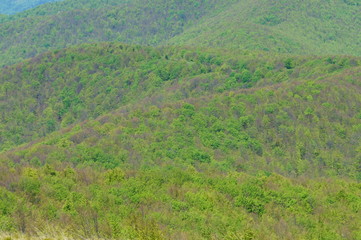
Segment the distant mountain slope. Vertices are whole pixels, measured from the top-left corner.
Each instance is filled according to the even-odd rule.
[[[1,85],[0,98],[1,122],[0,148],[5,149],[45,136],[61,127],[98,117],[125,106],[130,115],[124,116],[121,109],[119,116],[111,114],[102,119],[112,119],[102,131],[107,136],[112,136],[120,126],[131,126],[125,133],[124,139],[133,139],[133,131],[149,132],[141,149],[135,151],[129,160],[139,164],[140,159],[147,159],[152,163],[168,158],[187,159],[189,151],[193,151],[206,161],[228,159],[233,167],[250,170],[261,169],[280,172],[284,174],[341,175],[357,177],[357,163],[356,158],[359,140],[361,106],[360,91],[361,59],[346,57],[297,57],[266,55],[258,53],[169,47],[164,48],[140,47],[109,43],[105,44],[89,45],[48,53],[21,64],[6,68],[0,72]],[[91,121],[95,128],[88,133],[79,133],[80,139],[75,140],[75,147],[90,137],[93,144],[105,141],[102,134],[98,135],[98,122]],[[174,142],[162,137],[158,141],[160,145],[152,150],[157,135],[184,139]],[[126,142],[127,148],[136,149],[137,142]],[[181,125],[189,129],[178,136]],[[132,128],[132,117],[140,118],[134,122],[136,129]],[[185,100],[192,105],[183,104],[180,100]],[[153,153],[157,149],[166,152]],[[192,149],[182,151],[187,146]]]
[[[257,0],[253,1],[241,1],[230,8],[213,17],[203,19],[201,24],[196,25],[188,29],[183,33],[171,40],[170,43],[174,43],[182,45],[198,45],[217,47],[228,47],[246,49],[262,49],[268,51],[285,52],[299,54],[338,54],[361,55],[361,2],[355,1],[331,0],[333,1],[323,0],[310,1],[288,0],[273,1],[265,0]]]
[[[147,45],[155,45],[184,31],[185,26],[196,24],[201,17],[219,11],[234,0],[221,1],[217,0],[210,0],[196,1],[190,0],[182,1],[176,0],[172,1],[166,0],[147,1],[143,0],[126,1],[104,0],[98,1],[68,0],[63,2],[58,2],[47,6],[43,6],[5,19],[0,26],[0,48],[3,52],[0,56],[0,66],[6,64],[17,62],[23,58],[32,57],[49,49],[57,49],[86,42],[117,41]]]
[[[27,9],[32,8],[39,5],[50,2],[58,1],[60,0],[1,0],[0,5],[0,13],[5,14],[12,14],[23,11]]]
[[[298,1],[232,0],[177,1],[161,0],[154,1],[138,0],[131,1],[103,0],[99,1],[68,0],[49,4],[0,20],[0,48],[3,52],[0,56],[0,65],[4,65],[18,62],[25,58],[32,57],[49,49],[57,49],[86,42],[113,41],[151,45],[175,44],[182,45],[213,46],[237,49],[252,49],[299,54],[316,54],[320,55],[335,54],[361,55],[361,32],[361,6],[354,2],[339,0]]]

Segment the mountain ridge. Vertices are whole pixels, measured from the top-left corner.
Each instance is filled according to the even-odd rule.
[[[42,4],[49,3],[49,2],[60,1],[58,0],[26,0],[28,1],[20,0],[2,0],[2,2],[0,4],[0,13],[5,14],[13,14],[24,11],[25,10],[30,9]]]
[[[358,169],[361,165],[359,138],[361,131],[361,113],[356,111],[361,101],[359,91],[361,70],[359,65],[317,80],[284,81],[271,86],[266,81],[264,87],[232,90],[170,102],[145,100],[124,106],[119,109],[54,132],[34,142],[0,153],[0,189],[2,217],[0,223],[2,231],[13,231],[19,229],[32,232],[32,236],[79,238],[119,238],[188,239],[225,239],[243,238],[280,239],[286,234],[294,239],[313,238],[321,235],[334,239],[354,239],[359,237],[358,227],[360,206],[360,177]],[[334,213],[335,209],[343,215],[348,224],[344,225]],[[244,223],[235,222],[235,218],[243,219]],[[306,65],[320,61],[315,59]]]
[[[223,0],[66,0],[46,4],[12,15],[0,16],[0,239],[74,239],[200,240],[204,239],[225,240],[292,240],[297,239],[350,240],[361,239],[361,59],[361,0]]]
[[[116,43],[96,43],[44,54],[25,63],[5,68],[1,78],[6,83],[2,89],[2,111],[9,113],[1,118],[3,129],[1,136],[1,144],[4,149],[35,139],[72,124],[91,119],[106,114],[126,105],[133,106],[142,105],[146,108],[185,100],[201,102],[203,97],[211,99],[225,98],[228,93],[251,98],[249,105],[259,97],[257,92],[282,92],[280,99],[268,100],[274,104],[259,103],[257,116],[247,116],[244,124],[257,123],[257,131],[263,128],[261,123],[274,124],[269,117],[276,112],[280,113],[273,121],[280,121],[287,125],[299,118],[305,129],[315,117],[316,130],[323,114],[328,117],[324,124],[339,119],[345,121],[336,124],[338,128],[328,130],[330,136],[340,131],[344,134],[353,132],[345,129],[352,127],[357,132],[357,112],[360,69],[361,59],[354,57],[299,57],[263,55],[256,53],[247,56],[231,51],[227,54],[223,51],[192,48],[162,47],[158,48],[127,45]],[[353,153],[344,159],[351,161],[355,157],[354,143],[345,142],[340,145],[349,149],[345,153]],[[309,106],[301,110],[291,110],[287,104],[296,104],[295,99]],[[255,157],[261,146],[261,142],[265,143],[268,138],[264,136],[253,143],[244,144],[255,144]],[[11,87],[7,79],[16,80],[17,88]],[[330,98],[331,91],[337,96],[338,104]],[[217,146],[222,143],[222,138],[207,147]],[[317,100],[322,88],[324,92],[323,100]],[[328,108],[334,109],[336,116],[329,112]],[[227,114],[232,115],[229,109],[225,105]],[[250,135],[263,136],[261,132]],[[319,140],[319,144],[323,145],[325,140]],[[331,81],[339,88],[332,87]],[[281,90],[287,86],[290,90]],[[25,109],[31,109],[28,114]],[[291,111],[287,114],[284,109]],[[316,109],[321,112],[315,114]],[[342,114],[348,117],[343,119]],[[262,105],[264,110],[259,109]],[[350,126],[346,126],[347,121]],[[341,137],[339,141],[344,141]]]
[[[14,63],[48,50],[62,48],[86,42],[109,41],[119,41],[133,44],[154,45],[174,44],[179,45],[192,45],[268,51],[290,53],[298,55],[303,54],[328,55],[337,54],[360,55],[360,28],[361,22],[359,5],[349,5],[340,0],[327,1],[323,0],[318,0],[310,5],[305,2],[293,0],[287,5],[283,2],[273,3],[262,1],[230,0],[226,2],[214,0],[209,0],[199,3],[189,0],[180,4],[161,0],[152,4],[138,0],[133,3],[112,1],[103,1],[99,3],[88,1],[83,6],[78,2],[68,1],[45,5],[5,19],[0,25],[0,30],[4,33],[0,37],[3,53],[0,57],[0,65],[6,65]],[[318,16],[316,12],[317,6],[324,6],[320,10]],[[306,23],[311,19],[313,24]]]

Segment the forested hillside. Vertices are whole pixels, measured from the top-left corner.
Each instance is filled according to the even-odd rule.
[[[179,239],[260,239],[264,240],[295,239],[331,239],[335,240],[360,239],[360,198],[361,192],[360,183],[338,179],[288,179],[276,174],[260,173],[256,176],[230,170],[222,171],[203,162],[203,166],[156,166],[135,171],[122,168],[106,169],[85,165],[75,169],[72,164],[66,163],[41,166],[35,159],[32,165],[9,167],[2,165],[0,179],[3,184],[0,188],[1,204],[0,228],[4,231],[23,231],[31,234],[35,238],[30,238],[20,234],[4,235],[4,239],[95,239]]]
[[[263,0],[254,1],[244,0],[211,0],[195,1],[191,0],[181,1],[158,0],[150,2],[143,0],[126,1],[112,0],[66,0],[42,6],[1,20],[0,29],[0,47],[3,52],[0,56],[0,65],[4,65],[14,63],[50,49],[57,49],[86,42],[109,41],[116,41],[149,45],[160,45],[169,44],[220,47],[239,49],[253,49],[288,53],[325,55],[330,54],[338,54],[361,55],[360,44],[361,6],[355,2],[340,0],[323,0],[311,1],[285,0],[276,2]]]
[[[86,82],[79,76],[66,83],[67,76],[49,82],[51,86],[43,88],[44,83],[24,84],[29,90],[37,86],[40,92],[7,90],[5,111],[9,120],[4,122],[2,139],[14,140],[48,134],[59,124],[63,126],[85,120],[81,125],[66,130],[67,134],[56,133],[57,137],[51,137],[27,153],[18,152],[13,161],[21,156],[22,161],[30,161],[34,157],[38,158],[41,164],[49,163],[53,150],[65,160],[88,164],[104,163],[111,168],[121,164],[118,154],[122,153],[126,163],[138,167],[144,165],[161,165],[165,162],[185,162],[191,165],[199,163],[220,164],[230,168],[254,173],[261,170],[280,173],[291,176],[346,176],[359,180],[359,155],[361,127],[360,70],[359,63],[355,59],[354,66],[335,70],[335,63],[327,67],[328,74],[322,75],[322,70],[313,73],[308,67],[327,66],[326,59],[316,59],[309,61],[294,59],[292,68],[287,69],[280,60],[266,63],[254,57],[251,62],[242,61],[241,68],[236,58],[207,58],[211,61],[219,61],[220,65],[204,62],[203,67],[199,61],[199,69],[195,68],[200,53],[189,51],[187,55],[192,57],[193,67],[178,55],[183,52],[173,50],[173,55],[163,49],[169,58],[165,62],[146,59],[147,65],[140,64],[138,69],[129,65],[132,73],[118,70],[113,79],[110,67],[106,69],[100,60],[109,58],[98,57],[99,71],[92,74],[100,78],[86,78]],[[84,66],[85,55],[79,55],[72,65]],[[263,69],[264,76],[254,74],[261,71],[257,64],[268,64],[269,69]],[[161,53],[149,47],[146,51],[154,56]],[[111,83],[101,77],[107,71]],[[120,48],[116,45],[108,46],[104,49]],[[145,71],[151,78],[141,78]],[[51,68],[44,74],[52,77]],[[59,58],[60,62],[68,58],[64,51],[64,58]],[[208,66],[207,74],[200,72]],[[31,109],[30,113],[23,115],[26,109]],[[136,58],[145,57],[135,53]],[[173,61],[184,65],[174,65]],[[76,68],[73,72],[83,72]],[[115,82],[117,78],[125,81]],[[29,122],[20,122],[26,118]],[[177,72],[178,68],[186,71]],[[193,71],[193,76],[186,76]],[[62,73],[69,72],[63,68]],[[105,47],[96,50],[101,52]],[[342,63],[347,59],[339,59]],[[280,68],[275,70],[277,63]],[[16,109],[17,105],[24,108]],[[14,100],[19,98],[19,104]],[[120,107],[117,111],[110,111]],[[100,116],[95,120],[88,120]]]
[[[92,236],[121,238],[154,239],[225,239],[307,239],[322,235],[334,239],[357,239],[361,236],[358,228],[360,205],[360,138],[361,132],[360,59],[347,57],[299,57],[266,55],[257,53],[185,48],[155,48],[109,43],[88,45],[48,53],[2,71],[3,86],[2,95],[2,117],[2,147],[9,147],[24,141],[37,140],[0,154],[2,176],[0,178],[3,200],[0,227],[7,232],[19,229],[23,232],[37,234],[61,234],[88,237]],[[347,226],[338,220],[339,214],[333,215],[335,209],[347,218]],[[48,134],[61,126],[61,131]],[[18,87],[10,86],[11,80]],[[277,174],[293,178],[289,180]]]
[[[221,240],[361,240],[361,0],[152,0],[100,0],[24,1],[16,0],[11,3],[2,1],[0,6],[13,6],[7,13],[50,2],[12,15],[0,15],[0,239],[58,240],[93,239],[127,239],[148,240],[165,239],[188,240],[208,239]]]
[[[94,44],[47,53],[20,64],[5,68],[0,73],[0,101],[1,114],[0,149],[5,149],[44,136],[48,133],[70,124],[99,116],[126,104],[132,103],[145,99],[150,99],[155,104],[238,89],[277,84],[281,82],[291,82],[322,79],[344,74],[350,80],[358,77],[356,73],[345,73],[350,69],[357,69],[360,64],[360,58],[333,57],[313,58],[268,55],[255,53],[200,49],[171,47],[167,48],[158,48],[134,46],[108,43],[110,44]],[[349,94],[342,102],[353,102],[357,105],[358,98]]]
[[[58,0],[1,0],[0,5],[0,13],[5,14],[12,14],[23,11],[45,3],[57,1]]]
[[[0,47],[3,51],[0,60],[0,65],[17,62],[22,59],[34,56],[49,49],[57,49],[86,42],[117,41],[128,43],[136,43],[146,45],[157,45],[163,41],[183,32],[185,27],[197,23],[199,19],[206,15],[216,12],[234,2],[234,0],[221,1],[215,0],[194,1],[192,0],[180,1],[158,0],[154,1],[136,0],[132,1],[106,0],[95,0],[79,1],[67,0],[63,2],[57,2],[51,5],[44,6],[5,19],[0,26]]]
[[[204,19],[201,23],[185,30],[185,32],[174,38],[169,42],[184,45],[203,45],[205,46],[263,50],[275,52],[286,52],[296,54],[314,54],[318,55],[331,54],[338,54],[361,55],[360,47],[361,43],[361,1],[329,0],[304,1],[294,0],[281,0],[277,1],[261,0],[253,1],[240,1],[225,11],[220,12],[216,16]]]

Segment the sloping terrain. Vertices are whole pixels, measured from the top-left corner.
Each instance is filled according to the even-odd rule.
[[[114,65],[102,61],[113,61],[105,54],[110,50],[115,58],[129,58],[128,67],[137,66],[159,81],[153,92],[146,92],[148,79],[140,79],[137,84],[131,83],[141,97],[135,102],[129,101],[118,109],[60,130],[37,140],[0,154],[1,213],[0,226],[3,231],[22,231],[33,236],[67,236],[89,238],[95,237],[128,239],[311,239],[320,236],[331,239],[358,239],[360,215],[360,140],[361,133],[360,62],[358,58],[278,57],[272,58],[255,53],[251,56],[238,53],[223,55],[218,51],[170,48],[159,49],[135,47],[118,44],[100,44],[81,47],[47,54],[11,68],[20,76],[27,70],[37,75],[37,70],[45,61],[49,64],[44,76],[54,76],[50,66],[55,61],[54,67],[65,67],[59,73],[88,71],[85,63],[91,59],[98,64],[101,85],[107,90],[107,74],[111,76],[112,66],[123,66],[120,60]],[[97,105],[97,95],[104,90],[89,77],[84,83],[81,91],[93,93],[91,103],[79,92],[77,101],[59,96],[69,104],[67,110],[71,113],[78,102]],[[149,70],[158,65],[163,69],[177,69],[164,64],[171,62],[183,63],[179,68],[188,70],[174,79],[171,71]],[[189,77],[190,67],[196,72],[195,65],[208,72]],[[44,83],[36,84],[45,87],[40,92],[54,91]],[[61,88],[55,77],[51,82],[54,89]],[[141,71],[133,67],[132,72],[141,76]],[[39,111],[35,119],[41,119],[43,112]],[[13,91],[8,96],[15,95],[20,96],[21,88],[19,94]],[[148,66],[142,64],[142,59],[147,59]],[[100,95],[106,104],[107,95]],[[93,112],[85,107],[89,114]]]
[[[46,4],[12,15],[0,15],[0,115],[0,239],[132,239],[147,240],[160,239],[293,240],[297,239],[350,240],[361,239],[361,14],[361,0],[225,0],[153,0],[65,0]]]
[[[339,54],[360,55],[361,7],[357,2],[338,0],[297,1],[299,0],[267,1],[232,0],[176,1],[160,0],[150,2],[143,0],[130,1],[106,0],[96,1],[67,0],[42,6],[1,20],[0,29],[0,48],[3,52],[0,56],[0,65],[6,65],[20,61],[25,58],[32,57],[49,49],[58,49],[85,42],[114,41],[147,45],[160,45],[169,44],[220,47],[239,49],[252,49],[299,54],[316,54],[320,55]]]
[[[186,167],[157,166],[150,169],[143,169],[138,171],[116,168],[108,171],[86,166],[75,168],[64,165],[36,167],[0,167],[5,174],[0,175],[1,216],[0,227],[2,231],[29,233],[19,239],[191,239],[262,239],[266,240],[293,239],[334,239],[339,240],[360,238],[359,224],[360,220],[360,183],[338,179],[288,179],[279,175],[261,173],[257,176],[231,171],[220,173],[214,168],[202,171],[197,170],[190,166]],[[18,239],[19,234],[12,233],[10,239]]]
[[[192,96],[192,88],[207,88],[207,82],[202,82],[202,75],[195,78],[189,85],[190,89],[179,80],[164,89],[155,90],[161,93],[122,107],[118,111],[103,115],[96,120],[90,120],[40,141],[30,144],[34,149],[23,151],[19,150],[16,155],[9,154],[11,161],[31,161],[35,156],[41,165],[52,162],[53,150],[58,154],[55,161],[62,159],[78,164],[104,164],[108,167],[113,168],[124,163],[138,167],[144,165],[160,165],[177,162],[191,164],[205,163],[214,164],[253,173],[262,170],[281,173],[285,175],[328,176],[340,175],[356,179],[360,178],[359,172],[360,122],[360,83],[357,79],[360,75],[360,67],[328,77],[321,77],[317,80],[287,80],[275,85],[236,90],[236,87],[223,93],[206,94],[174,101],[169,100],[180,92]],[[35,119],[43,118],[40,113]],[[63,136],[64,131],[68,133]]]
[[[23,11],[45,3],[56,1],[57,0],[2,0],[0,3],[0,13],[5,14],[12,14]]]
[[[241,49],[253,49],[270,51],[275,52],[284,52],[296,54],[314,54],[318,55],[331,54],[338,54],[361,55],[361,3],[339,0],[318,0],[314,1],[284,0],[279,1],[257,0],[255,1],[240,1],[227,10],[223,11],[215,16],[210,18],[205,18],[203,22],[190,28],[170,41],[172,43],[183,45],[198,45],[217,47],[223,47]]]
[[[79,1],[68,0],[47,5],[4,19],[0,27],[0,48],[3,52],[0,56],[0,66],[17,62],[25,58],[32,57],[49,49],[57,49],[86,42],[115,41],[148,45],[154,45],[181,33],[186,26],[197,23],[200,18],[213,12],[218,12],[234,0],[220,1],[214,0],[194,1],[190,0],[184,1],[171,1],[167,0],[147,1],[143,0],[127,1],[109,1],[105,0]]]
[[[313,58],[267,55],[255,53],[249,53],[214,50],[170,47],[172,48],[157,48],[133,46],[109,43],[88,45],[47,53],[20,64],[4,68],[0,73],[1,84],[0,99],[1,118],[0,149],[5,149],[44,136],[48,133],[73,123],[96,117],[129,103],[150,99],[155,104],[193,97],[197,97],[211,93],[276,84],[280,82],[310,79],[314,80],[333,76],[348,69],[353,69],[360,64],[359,58],[341,58],[337,57]]]

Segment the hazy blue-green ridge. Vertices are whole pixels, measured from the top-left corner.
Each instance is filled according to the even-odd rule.
[[[59,1],[57,0],[2,0],[0,3],[0,13],[3,14],[12,14],[23,11],[28,9],[33,8],[39,5],[50,2]]]

